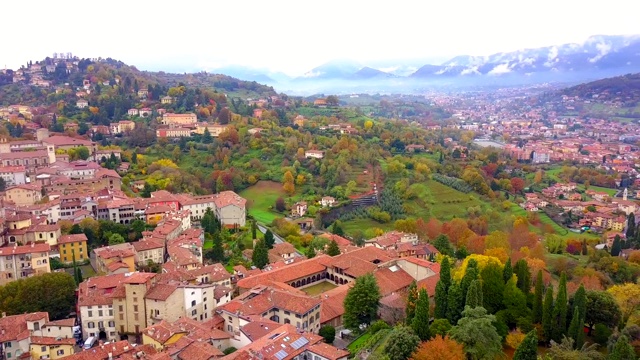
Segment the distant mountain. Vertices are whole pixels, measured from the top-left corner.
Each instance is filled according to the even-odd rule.
[[[350,77],[363,67],[363,65],[357,62],[349,60],[333,60],[317,67],[307,72],[302,76],[295,79],[296,80],[323,79],[345,79]]]
[[[365,66],[356,72],[350,77],[353,79],[371,79],[378,78],[382,79],[387,78],[396,78],[397,76],[380,70]]]

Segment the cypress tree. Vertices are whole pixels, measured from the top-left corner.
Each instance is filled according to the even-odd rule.
[[[554,307],[553,306],[553,287],[549,286],[546,290],[545,297],[543,305],[542,324],[543,334],[544,338],[548,341],[552,339],[553,331],[554,327],[553,316]]]
[[[416,305],[417,307],[418,294],[417,285],[414,279],[410,285],[408,289],[408,294],[406,308],[406,324],[411,325],[416,312]]]
[[[561,340],[563,335],[565,335],[567,330],[567,315],[568,311],[567,304],[567,280],[566,275],[563,271],[559,284],[558,291],[554,307],[553,315],[554,321],[554,329],[553,338],[558,344]]]
[[[514,267],[514,272],[517,277],[517,287],[526,295],[530,294],[531,282],[531,276],[527,262],[523,258],[516,263]]]
[[[542,319],[543,307],[543,279],[542,272],[540,269],[537,274],[534,297],[532,316],[532,323],[541,323]]]
[[[613,242],[611,250],[611,256],[619,256],[619,253],[620,255],[622,245],[621,244],[621,239],[619,235],[616,235]]]
[[[627,220],[627,228],[625,233],[626,237],[626,239],[630,239],[634,238],[635,234],[636,227],[635,220],[635,215],[633,212],[628,215]]]
[[[466,297],[465,307],[468,306],[472,308],[476,307],[481,306],[479,302],[478,295],[478,284],[477,280],[473,280],[469,286]]]
[[[522,342],[518,347],[514,355],[513,360],[537,360],[537,344],[538,342],[536,330],[535,328],[527,334]]]
[[[503,296],[505,284],[503,280],[503,274],[502,267],[496,264],[488,264],[481,270],[481,276],[482,292],[484,297],[483,302],[483,306],[489,313],[494,314],[503,308]]]
[[[503,280],[505,284],[510,280],[513,275],[513,270],[511,262],[511,261],[510,257],[506,262],[503,271]]]
[[[451,284],[451,265],[448,257],[444,257],[441,264],[440,277],[440,281],[442,281],[443,282],[445,291],[449,291],[448,290]]]
[[[451,324],[457,324],[458,320],[461,318],[464,305],[465,298],[463,297],[462,290],[457,283],[453,283],[449,288],[448,292],[447,303],[447,318]]]
[[[441,278],[438,282],[435,289],[434,302],[435,302],[434,319],[442,319],[447,318],[447,306],[448,296],[445,283],[444,283]]]
[[[573,299],[573,305],[574,311],[573,316],[569,330],[568,336],[573,338],[575,341],[575,345],[577,349],[580,349],[584,343],[585,337],[583,329],[586,319],[586,293],[585,289],[582,284],[576,292]]]
[[[467,293],[471,282],[477,280],[478,276],[478,265],[476,259],[469,260],[463,277],[460,284],[461,289],[463,298],[466,299]]]
[[[412,321],[411,326],[415,334],[423,341],[427,341],[430,337],[430,333],[429,322],[430,318],[429,311],[429,297],[426,289],[422,288],[419,292],[416,305],[415,312],[415,316]]]

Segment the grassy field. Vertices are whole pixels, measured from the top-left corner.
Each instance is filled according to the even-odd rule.
[[[356,219],[344,222],[342,227],[346,234],[353,235],[354,231],[358,230],[363,232],[368,229],[379,228],[385,231],[393,230],[393,223],[380,223],[371,219]]]
[[[269,181],[259,181],[258,183],[242,191],[239,195],[247,199],[247,206],[249,214],[251,215],[259,222],[267,224],[271,223],[274,219],[282,216],[270,209],[274,206],[277,198],[286,196],[280,183]]]
[[[442,221],[448,221],[455,217],[466,217],[468,208],[477,206],[484,207],[488,206],[485,202],[479,199],[477,195],[473,194],[465,194],[459,191],[433,180],[425,181],[427,182],[412,185],[409,189],[416,192],[416,199],[409,202],[409,205],[416,205],[419,209],[421,206],[424,210],[416,212],[416,216],[425,218],[432,216]]]
[[[304,291],[307,294],[311,296],[316,296],[325,292],[332,289],[337,287],[336,285],[328,281],[324,281],[311,286],[300,290]]]
[[[369,339],[372,336],[368,331],[361,336],[357,338],[350,344],[349,344],[347,348],[351,354],[356,354]]]

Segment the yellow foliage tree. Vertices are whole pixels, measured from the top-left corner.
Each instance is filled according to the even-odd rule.
[[[503,263],[506,263],[509,257],[509,255],[506,250],[506,249],[500,247],[496,247],[496,248],[487,249],[484,251],[484,255],[497,258]]]
[[[639,310],[640,310],[640,285],[630,283],[626,283],[622,285],[615,285],[608,289],[607,291],[614,297],[620,308],[623,316],[622,322],[623,328],[631,316]]]
[[[507,336],[505,340],[506,344],[513,349],[517,349],[524,339],[526,335],[522,333],[519,329],[515,329],[517,330],[510,332]]]
[[[290,196],[292,196],[295,192],[295,187],[293,183],[294,182],[286,182],[283,186],[283,190]]]
[[[480,271],[489,264],[494,264],[502,267],[503,265],[499,258],[491,256],[484,255],[478,254],[472,254],[466,257],[462,263],[458,268],[454,270],[453,275],[453,279],[457,281],[461,280],[465,273],[469,261],[472,259],[476,260],[478,267]]]
[[[301,174],[298,174],[296,177],[295,184],[299,186],[301,186],[305,184],[306,180],[305,176]]]
[[[366,130],[370,130],[373,126],[373,121],[369,120],[368,120],[366,121],[365,121],[364,125],[364,129]]]
[[[164,159],[160,159],[152,163],[151,166],[156,165],[160,167],[167,167],[174,168],[178,168],[178,167],[171,159],[163,158]],[[140,155],[138,155],[138,163],[140,160]]]

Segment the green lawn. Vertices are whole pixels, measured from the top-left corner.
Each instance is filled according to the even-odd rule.
[[[282,185],[278,183],[270,181],[259,181],[258,183],[242,191],[239,195],[247,199],[247,206],[249,214],[253,216],[259,223],[270,224],[275,219],[283,216],[275,212],[270,208],[275,206],[276,199],[279,197],[285,197],[286,195],[282,189]]]
[[[379,228],[385,231],[393,230],[393,222],[387,223],[380,223],[371,219],[367,218],[365,219],[356,219],[344,222],[343,223],[343,229],[347,234],[352,235],[354,231],[359,230],[363,232],[368,229]]]
[[[615,189],[601,187],[595,186],[589,186],[589,190],[591,190],[599,192],[604,192],[610,195],[611,196],[613,196],[619,191]],[[584,185],[578,185],[578,188],[582,190],[585,190]]]
[[[356,339],[350,344],[347,347],[347,348],[351,354],[356,354],[361,348],[369,339],[372,335],[368,332],[362,335]]]
[[[318,283],[308,287],[301,289],[303,291],[307,294],[311,296],[316,296],[337,287],[338,286],[328,281],[324,281],[319,283]]]

